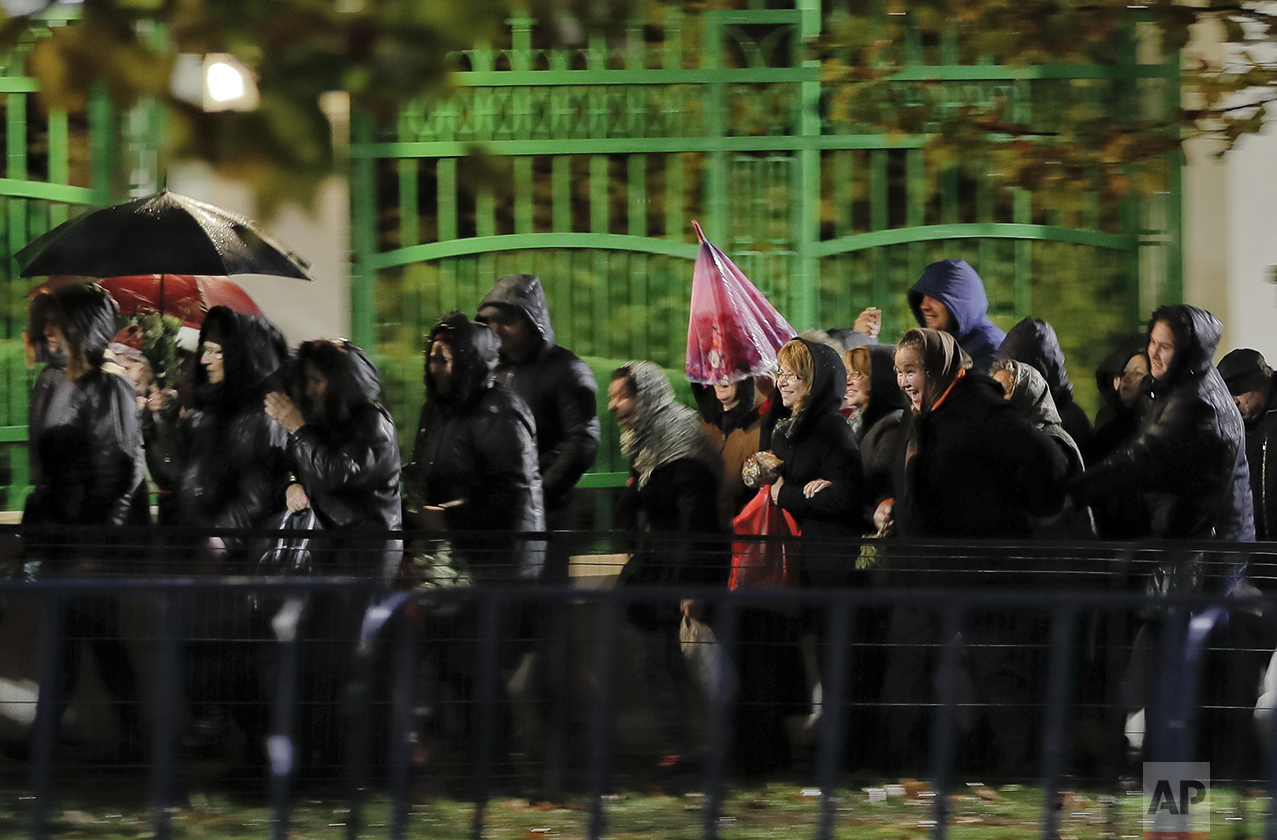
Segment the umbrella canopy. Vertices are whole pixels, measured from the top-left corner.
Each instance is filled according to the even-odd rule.
[[[724,253],[706,239],[698,223],[693,223],[700,242],[700,249],[694,266],[685,373],[690,381],[707,384],[735,380],[767,372],[775,367],[777,350],[786,342],[796,336],[795,330]]]
[[[211,275],[262,274],[310,279],[305,262],[286,247],[270,238],[250,219],[167,190],[156,194],[84,213],[42,235],[15,254],[22,276],[80,275],[101,278],[159,273],[167,275]]]
[[[128,315],[144,312],[156,312],[181,318],[184,326],[198,330],[208,309],[218,305],[224,305],[238,312],[261,315],[261,311],[244,289],[228,278],[216,276],[150,274],[102,278],[98,282],[118,304],[121,314]],[[33,290],[31,295],[84,280],[77,277],[55,277]]]

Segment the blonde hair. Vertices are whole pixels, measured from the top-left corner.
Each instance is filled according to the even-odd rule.
[[[797,397],[792,411],[793,415],[800,411],[806,399],[810,395],[815,369],[814,359],[810,350],[802,341],[795,339],[784,344],[777,355],[778,364],[782,364],[789,368],[806,386],[804,392]]]
[[[854,371],[867,378],[871,377],[872,362],[869,350],[865,345],[849,348],[843,355],[843,360],[848,372]]]

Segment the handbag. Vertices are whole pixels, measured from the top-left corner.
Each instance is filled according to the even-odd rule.
[[[798,557],[799,547],[794,540],[801,535],[801,530],[793,516],[771,501],[770,486],[764,486],[733,520],[734,534],[745,536],[767,536],[775,539],[733,542],[732,563],[728,589],[751,588],[773,588],[799,585]]]
[[[315,532],[322,528],[312,506],[299,511],[285,511],[272,517],[263,527],[280,531],[278,536],[257,545],[250,557],[254,557],[252,575],[262,578],[308,576],[315,573],[315,550],[311,545]],[[272,612],[279,607],[278,598],[268,598],[254,591],[249,597],[250,604],[255,610]]]

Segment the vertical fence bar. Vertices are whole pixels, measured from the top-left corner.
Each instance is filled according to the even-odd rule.
[[[499,654],[499,627],[504,605],[492,594],[479,603],[478,696],[479,709],[477,729],[479,736],[476,794],[471,829],[472,840],[483,840],[487,806],[491,788],[490,784],[496,746],[496,735],[499,668],[497,658]]]
[[[283,606],[272,619],[271,624],[280,652],[280,662],[272,711],[271,735],[268,740],[268,755],[270,775],[271,829],[273,840],[286,840],[289,834],[290,783],[296,771],[298,760],[296,730],[296,718],[301,676],[299,630],[306,606],[306,599],[299,595],[289,595]],[[355,778],[352,788],[356,793],[348,826],[353,826],[359,823],[359,787],[361,780]],[[358,762],[352,762],[356,776],[359,771]]]
[[[710,739],[708,760],[705,771],[705,805],[702,836],[707,840],[718,839],[724,799],[724,780],[730,753],[729,745],[732,731],[730,687],[721,679],[709,699],[709,712],[708,719]],[[729,661],[735,659],[740,617],[740,609],[736,601],[729,600],[724,604],[722,613],[715,629],[723,654]]]
[[[851,620],[853,609],[846,603],[840,601],[834,605],[829,621],[829,645],[826,655],[825,675],[822,681],[822,706],[821,723],[822,737],[818,750],[818,780],[821,790],[818,822],[816,840],[832,840],[835,834],[836,790],[841,756],[845,747],[847,714],[845,708],[848,695],[848,678],[853,664],[851,651],[854,640]]]
[[[49,836],[48,813],[51,804],[52,784],[57,740],[63,703],[61,690],[64,656],[67,604],[65,595],[57,594],[48,597],[40,616],[39,659],[39,691],[32,740],[31,788],[32,792],[31,830],[34,840],[43,840]]]
[[[615,667],[620,605],[616,599],[609,598],[600,603],[601,618],[596,647],[595,671],[599,686],[592,726],[589,762],[591,783],[589,820],[587,830],[588,840],[601,840],[607,828],[603,797],[609,788],[609,760],[611,748],[612,723],[614,712]]]
[[[178,710],[182,701],[182,668],[181,657],[187,601],[182,593],[167,592],[162,603],[162,633],[157,657],[158,663],[156,682],[156,715],[152,739],[153,761],[150,783],[150,804],[156,840],[167,840],[171,835],[171,814],[178,728]]]
[[[418,206],[417,182],[420,158],[400,158],[396,163],[398,172],[399,212],[400,219],[399,230],[400,247],[407,247],[421,242]]]
[[[966,603],[959,603],[949,607],[944,611],[939,642],[943,647],[939,665],[938,686],[938,711],[933,723],[931,751],[931,775],[934,794],[932,840],[944,840],[947,835],[949,812],[948,790],[951,783],[956,754],[957,688],[961,665],[961,644],[960,635]]]
[[[1043,801],[1041,818],[1044,838],[1058,837],[1060,810],[1057,806],[1059,784],[1066,757],[1066,730],[1074,683],[1076,639],[1076,612],[1071,609],[1060,609],[1054,613],[1051,627],[1045,721],[1042,760]]]
[[[396,650],[389,760],[389,791],[391,800],[390,838],[400,840],[407,836],[410,805],[410,790],[411,736],[415,719],[417,672],[419,665],[419,638],[402,609],[396,616],[400,634]]]

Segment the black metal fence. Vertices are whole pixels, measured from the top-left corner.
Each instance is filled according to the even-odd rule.
[[[476,535],[364,534],[332,544],[313,534],[308,575],[286,576],[257,562],[275,532],[225,532],[210,536],[152,531],[50,534],[15,528],[0,535],[14,577],[0,583],[7,612],[0,626],[0,736],[10,760],[0,782],[26,791],[30,836],[47,837],[51,810],[72,781],[108,771],[145,778],[151,822],[162,838],[191,784],[233,786],[271,803],[270,835],[284,837],[298,792],[321,789],[347,803],[346,836],[364,836],[363,803],[374,794],[392,803],[385,836],[408,835],[411,803],[424,790],[474,803],[472,831],[479,838],[492,797],[514,793],[585,797],[589,837],[608,834],[607,794],[676,778],[703,793],[702,834],[718,837],[725,794],[735,786],[769,778],[791,779],[820,790],[816,837],[833,837],[847,779],[915,777],[930,783],[933,837],[946,836],[950,791],[963,777],[1025,782],[1042,787],[1041,836],[1056,837],[1062,779],[1111,787],[1139,774],[1139,760],[1210,760],[1215,778],[1248,784],[1277,777],[1277,732],[1262,734],[1267,711],[1259,683],[1274,651],[1273,545],[901,543],[804,547],[804,575],[794,586],[732,590],[707,583],[731,554],[729,543],[615,534],[536,535],[520,542]],[[621,569],[634,554],[679,560],[686,575],[657,586],[635,584]],[[526,563],[571,554],[565,542],[616,551],[579,556],[533,580]],[[389,581],[378,558],[407,545],[399,576]]]

